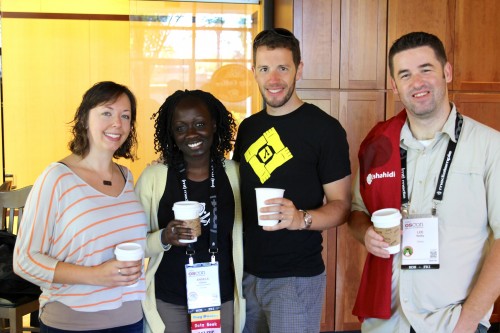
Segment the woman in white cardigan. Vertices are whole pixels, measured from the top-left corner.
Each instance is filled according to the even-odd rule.
[[[195,250],[194,259],[196,263],[210,261],[209,244],[210,225],[213,215],[217,213],[217,251],[216,258],[219,263],[219,278],[221,302],[221,322],[222,332],[241,332],[244,325],[245,307],[242,291],[243,258],[241,209],[238,167],[233,161],[225,160],[224,155],[231,151],[236,129],[236,124],[230,112],[211,94],[200,90],[184,91],[179,90],[167,98],[155,116],[155,148],[165,162],[148,166],[141,175],[136,186],[136,192],[146,212],[148,219],[148,232],[146,254],[149,259],[146,275],[147,296],[143,304],[145,323],[145,332],[162,333],[179,333],[190,332],[190,317],[187,312],[185,266],[188,261],[185,244],[178,241],[192,238],[191,230],[173,217],[172,204],[177,201],[190,200],[201,202],[205,209],[200,215],[202,234],[189,249]],[[215,190],[209,187],[215,183]],[[214,206],[213,197],[217,200]]]

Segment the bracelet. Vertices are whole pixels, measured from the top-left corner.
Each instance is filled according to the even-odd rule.
[[[162,241],[162,235],[164,231],[164,229],[162,229],[160,233],[160,242],[164,250],[164,251],[168,251],[173,246],[170,244],[164,244]]]

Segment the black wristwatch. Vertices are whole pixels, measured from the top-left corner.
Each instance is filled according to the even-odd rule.
[[[310,228],[312,224],[312,218],[311,214],[310,214],[305,210],[300,210],[303,214],[304,227],[299,230],[306,230]]]

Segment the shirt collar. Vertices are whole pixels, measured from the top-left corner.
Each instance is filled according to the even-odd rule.
[[[436,141],[444,137],[446,137],[447,140],[450,139],[456,143],[455,132],[455,128],[457,113],[456,106],[452,103],[450,103],[452,107],[451,111],[442,129],[436,133],[435,137]],[[418,141],[414,137],[411,131],[408,123],[408,119],[407,119],[401,131],[400,140],[401,144],[410,145],[408,143]]]
[[[456,143],[456,139],[455,130],[457,113],[456,106],[452,103],[450,103],[452,107],[450,114],[441,131],[441,133],[443,133],[447,134],[449,138],[451,138],[452,141]]]

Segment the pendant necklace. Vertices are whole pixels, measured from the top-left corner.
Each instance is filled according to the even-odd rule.
[[[103,185],[108,186],[112,186],[112,180],[114,172],[113,173],[113,169],[112,167],[111,179],[109,180],[102,180]]]
[[[93,171],[98,177],[102,179],[102,184],[105,186],[111,186],[113,185],[112,181],[114,174],[114,168],[112,164],[111,169],[111,175],[109,180],[104,180],[94,168],[92,168],[91,164],[87,161],[85,161],[86,167],[88,169],[91,171]]]

